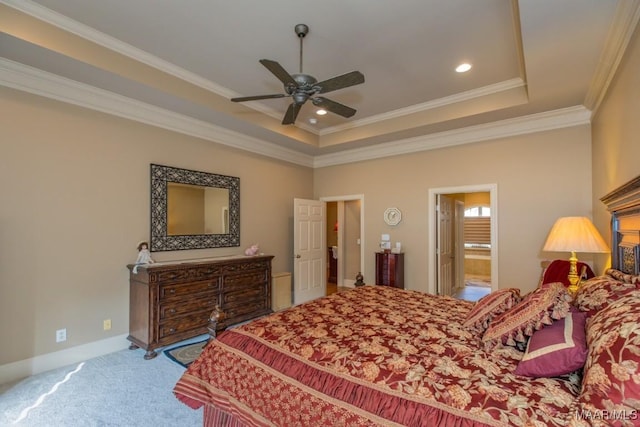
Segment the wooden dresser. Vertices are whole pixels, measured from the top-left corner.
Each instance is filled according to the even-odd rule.
[[[375,279],[376,285],[389,286],[404,289],[404,253],[396,253],[376,252],[376,274]]]
[[[133,265],[128,265],[130,272],[130,313],[128,340],[132,342],[131,348],[143,348],[147,351],[144,358],[150,359],[156,356],[155,349],[206,333],[210,314],[217,304],[225,314],[223,322],[225,327],[263,315],[271,313],[271,261],[274,256],[238,256],[153,264],[138,267],[137,274],[133,273]]]

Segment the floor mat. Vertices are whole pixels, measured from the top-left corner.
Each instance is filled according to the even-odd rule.
[[[167,357],[186,368],[199,356],[203,348],[207,344],[208,340],[204,340],[199,342],[187,344],[165,350],[164,352]]]

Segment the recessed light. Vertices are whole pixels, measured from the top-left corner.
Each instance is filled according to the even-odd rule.
[[[472,68],[471,64],[466,63],[462,63],[454,70],[459,73],[463,73],[468,71]]]
[[[327,113],[327,111],[323,109],[320,109],[316,111],[316,114],[319,115],[326,115]]]
[[[317,124],[317,121],[319,121],[315,118],[309,118],[309,120],[308,120],[310,124]]]

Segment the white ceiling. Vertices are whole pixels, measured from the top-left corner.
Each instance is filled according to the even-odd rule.
[[[3,59],[4,85],[41,93],[46,91],[9,77],[8,69],[31,75],[31,67],[102,90],[92,93],[93,100],[108,91],[170,112],[166,117],[188,118],[192,128],[216,129],[240,146],[302,154],[314,158],[388,147],[401,151],[419,139],[431,139],[468,129],[544,115],[572,120],[571,112],[587,113],[597,108],[639,18],[640,0],[326,0],[321,2],[302,0],[106,0],[0,0],[0,52]],[[284,92],[280,81],[257,61],[263,58],[277,61],[291,74],[299,71],[299,41],[293,29],[297,23],[307,24],[311,29],[304,41],[303,71],[322,80],[357,69],[365,75],[365,83],[324,95],[358,110],[350,120],[331,114],[319,118],[310,102],[305,104],[294,127],[279,124],[290,101],[289,97],[242,104],[228,101],[230,97]],[[470,62],[474,67],[465,75],[453,71],[460,62]],[[308,122],[312,116],[319,120],[314,126]]]

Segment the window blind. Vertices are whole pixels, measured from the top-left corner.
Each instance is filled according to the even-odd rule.
[[[467,244],[491,244],[491,238],[490,217],[468,217],[464,219],[464,242]]]

